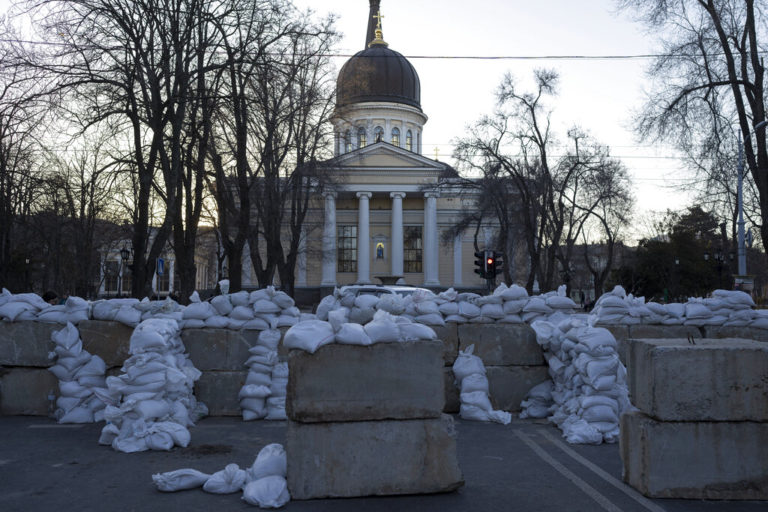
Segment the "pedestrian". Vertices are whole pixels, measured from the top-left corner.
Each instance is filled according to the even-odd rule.
[[[58,296],[55,291],[49,290],[42,295],[42,299],[46,302],[51,305],[55,305],[59,304]]]
[[[584,309],[585,303],[585,294],[583,290],[581,290],[580,293],[580,300],[581,308]]]

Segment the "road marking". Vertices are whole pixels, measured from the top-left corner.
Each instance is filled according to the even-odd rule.
[[[78,429],[83,428],[83,424],[32,424],[26,428],[33,429],[61,429],[65,428],[74,429]]]
[[[647,509],[653,512],[666,512],[665,509],[652,502],[629,486],[615,478],[602,469],[573,450],[546,430],[541,430],[540,433],[569,456],[592,471],[608,483],[621,491]]]
[[[618,507],[579,477],[556,460],[551,456],[542,448],[520,430],[515,430],[514,433],[542,459],[569,480],[591,498],[597,502],[603,509],[609,512],[624,512]]]

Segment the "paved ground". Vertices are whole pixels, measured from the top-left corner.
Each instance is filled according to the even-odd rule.
[[[211,418],[201,421],[192,431],[192,442],[189,447],[168,452],[119,453],[97,444],[101,425],[61,426],[43,418],[0,416],[0,511],[171,511],[254,510],[236,494],[221,496],[194,490],[167,494],[156,491],[151,480],[151,474],[187,467],[213,473],[232,461],[243,467],[251,465],[260,448],[271,442],[284,442],[285,422],[243,422],[235,418]],[[459,456],[466,483],[458,492],[440,495],[289,502],[286,510],[311,512],[404,511],[584,511],[755,512],[768,510],[768,502],[722,502],[646,499],[620,482],[621,464],[617,445],[573,446],[562,441],[557,429],[547,423],[516,420],[507,426],[457,420]]]

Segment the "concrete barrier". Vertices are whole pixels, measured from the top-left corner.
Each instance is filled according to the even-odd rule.
[[[762,342],[768,342],[768,330],[750,327],[724,326],[705,326],[703,328],[706,338],[736,338],[749,339]]]
[[[203,402],[208,407],[210,416],[240,416],[242,412],[239,405],[238,395],[247,378],[247,371],[203,371],[201,377],[195,384],[194,391],[196,399]]]
[[[46,369],[36,368],[5,368],[0,370],[0,415],[22,415],[45,416],[50,413],[51,402],[48,397],[52,393],[58,397],[58,379]]]
[[[513,412],[521,412],[521,403],[530,389],[534,386],[549,379],[548,366],[487,366],[486,375],[488,379],[490,396],[495,408]]]
[[[542,350],[536,341],[535,333],[531,327],[526,324],[460,324],[458,328],[459,348],[464,351],[469,345],[475,345],[474,354],[480,357],[486,366],[506,366],[515,365],[528,366],[545,364]]]
[[[288,485],[292,499],[301,500],[318,498],[437,493],[453,491],[463,485],[463,477],[458,466],[453,418],[448,415],[433,419],[317,423],[305,424],[289,420],[286,439]]]
[[[54,364],[48,357],[49,352],[53,351],[54,345],[51,339],[51,334],[56,331],[61,330],[64,326],[57,324],[26,321],[13,323],[0,322],[0,366],[49,367]]]
[[[305,422],[337,422],[394,419],[439,418],[445,404],[445,394],[443,386],[443,345],[438,340],[400,343],[380,343],[368,346],[332,344],[321,347],[313,354],[299,350],[291,350],[289,357],[289,373],[286,406],[286,413],[291,420]]]
[[[697,339],[693,345],[686,339],[631,339],[630,344],[628,383],[634,405],[650,416],[663,421],[768,421],[768,344],[751,340],[731,339]]]
[[[622,414],[620,429],[620,451],[623,464],[623,480],[648,497],[659,498],[753,500],[768,500],[768,442],[768,423],[750,422],[663,422],[655,420],[639,411]]]

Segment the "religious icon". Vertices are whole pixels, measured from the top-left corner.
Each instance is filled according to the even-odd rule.
[[[384,257],[384,244],[380,242],[376,244],[376,259],[383,259]]]

